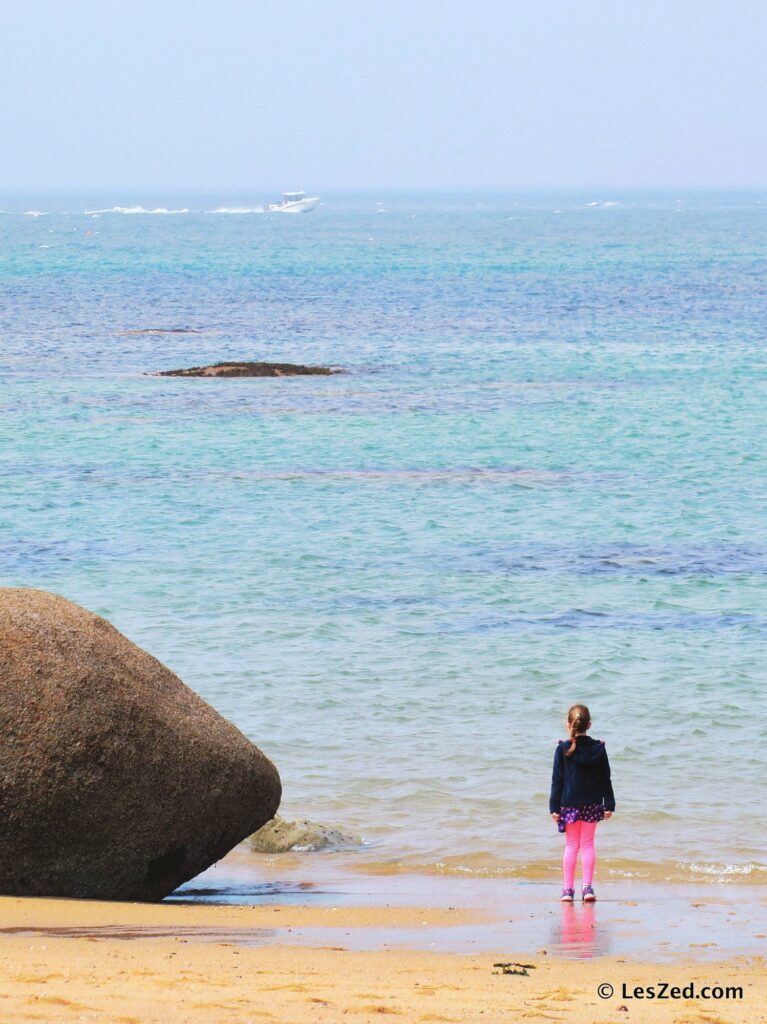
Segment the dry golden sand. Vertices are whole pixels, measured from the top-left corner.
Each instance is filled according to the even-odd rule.
[[[628,1022],[670,1021],[679,1024],[716,1024],[720,1022],[767,1022],[767,970],[761,958],[744,958],[724,963],[657,964],[609,959],[562,961],[546,957],[505,954],[464,955],[395,950],[364,952],[330,948],[290,947],[289,927],[386,927],[395,942],[397,929],[463,923],[475,919],[461,911],[409,908],[206,907],[162,906],[6,898],[0,901],[3,931],[0,935],[0,1021],[88,1021],[139,1024],[179,1022],[275,1022],[279,1024],[350,1021],[360,1024],[387,1019],[424,1024],[521,1021]],[[621,996],[621,984],[651,986],[661,980],[682,986],[690,983],[743,986],[743,1000],[714,1001],[690,1000],[642,1001]],[[195,940],[193,928],[209,935],[214,929],[274,928],[285,929],[285,945],[259,947]],[[125,936],[140,934],[142,928],[180,929],[185,938],[112,938],[60,937],[42,928],[111,928]],[[494,964],[499,959],[533,964],[527,975],[501,975]],[[609,981],[617,991],[608,1001],[597,997],[597,985]],[[8,932],[13,928],[30,929],[27,933]]]

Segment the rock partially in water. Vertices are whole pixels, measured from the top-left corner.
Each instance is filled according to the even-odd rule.
[[[202,330],[188,327],[154,328],[133,329],[120,332],[124,335],[129,336],[176,334],[199,334],[204,333]]]
[[[178,369],[158,372],[155,376],[184,377],[279,377],[305,375],[331,375],[344,372],[339,368],[282,363],[240,361],[242,362],[223,362],[205,366]]]
[[[313,851],[323,849],[346,849],[358,847],[362,844],[361,838],[306,819],[299,819],[295,821],[287,821],[280,816],[276,816],[249,838],[253,851],[264,853],[278,853],[292,851]]]
[[[276,767],[248,739],[155,659],[128,640],[105,620],[56,595],[37,590],[0,588],[0,888],[2,894],[158,901],[216,861],[273,817],[280,803],[281,787]]]

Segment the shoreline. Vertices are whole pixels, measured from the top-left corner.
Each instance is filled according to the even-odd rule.
[[[500,861],[488,855],[462,855],[448,856],[436,861],[413,859],[372,859],[370,849],[307,852],[324,856],[333,856],[344,863],[344,870],[366,876],[406,875],[424,877],[469,877],[526,882],[547,882],[556,884],[561,877],[561,848],[554,850],[551,857],[535,861]],[[767,887],[767,864],[760,862],[718,862],[644,861],[637,859],[598,856],[598,867],[604,881],[614,883],[639,881],[658,885],[713,884],[757,886]],[[290,857],[293,851],[275,856]],[[297,851],[296,856],[306,856],[306,852]]]
[[[256,910],[276,906],[322,913],[392,912],[398,907],[402,915],[416,908],[426,921],[428,913],[457,915],[425,930],[408,925],[404,915],[391,936],[374,921],[343,943],[358,949],[381,948],[391,944],[455,953],[506,948],[533,953],[542,948],[558,958],[597,958],[612,955],[671,961],[692,953],[699,959],[767,953],[767,886],[671,884],[660,886],[640,880],[596,882],[598,901],[593,905],[563,906],[559,901],[560,881],[396,874],[369,875],[347,870],[347,862],[325,854],[278,855],[261,859],[256,873],[248,852],[233,851],[225,860],[187,885],[164,903],[182,906]],[[293,929],[294,940],[311,945],[319,940],[307,919],[304,931]]]
[[[182,934],[197,942],[230,942],[242,946],[264,948],[286,944],[315,948],[329,944],[358,952],[399,948],[461,955],[510,949],[528,956],[541,951],[558,960],[601,959],[612,956],[671,963],[692,955],[698,961],[767,954],[767,888],[760,886],[692,885],[682,884],[658,886],[635,880],[598,883],[596,904],[560,904],[558,883],[499,879],[404,875],[364,875],[346,870],[329,854],[263,857],[256,873],[250,855],[237,850],[160,903],[129,903],[83,900],[0,897],[0,935],[25,934],[95,940],[114,938],[157,939]]]
[[[221,863],[256,877],[285,869],[292,874],[305,873],[311,864],[311,873],[324,877],[344,877],[358,875],[362,878],[405,876],[427,879],[464,879],[468,878],[527,883],[532,882],[558,885],[561,879],[562,838],[558,837],[548,856],[500,859],[491,852],[450,854],[426,856],[409,851],[403,855],[393,855],[379,844],[362,841],[359,846],[293,849],[279,852],[266,852],[252,849],[248,839],[237,845]],[[672,858],[650,861],[638,858],[613,856],[602,844],[599,849],[597,859],[597,878],[602,882],[618,884],[640,882],[658,886],[699,885],[762,887],[767,893],[767,862],[760,860],[707,861],[702,857],[687,861]]]

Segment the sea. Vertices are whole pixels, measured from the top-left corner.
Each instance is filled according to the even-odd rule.
[[[309,818],[361,838],[347,850],[307,855],[361,873],[556,880],[563,842],[547,813],[552,757],[570,704],[585,701],[610,758],[618,811],[597,830],[600,877],[668,882],[767,883],[764,825],[767,767],[767,192],[628,192],[596,189],[575,192],[327,193],[312,214],[262,214],[267,195],[0,195],[0,584],[50,589],[98,613],[162,661],[273,758],[284,782],[283,816]],[[239,359],[320,364],[344,369],[336,376],[257,379],[185,379],[154,376],[159,371]]]

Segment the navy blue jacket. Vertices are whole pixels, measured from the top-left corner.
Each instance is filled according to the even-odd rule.
[[[555,752],[549,806],[550,814],[560,813],[561,808],[591,804],[603,804],[606,810],[615,811],[615,801],[611,781],[610,767],[604,742],[583,735],[576,738],[576,749],[569,758],[564,752],[570,747],[571,740],[560,741]]]

